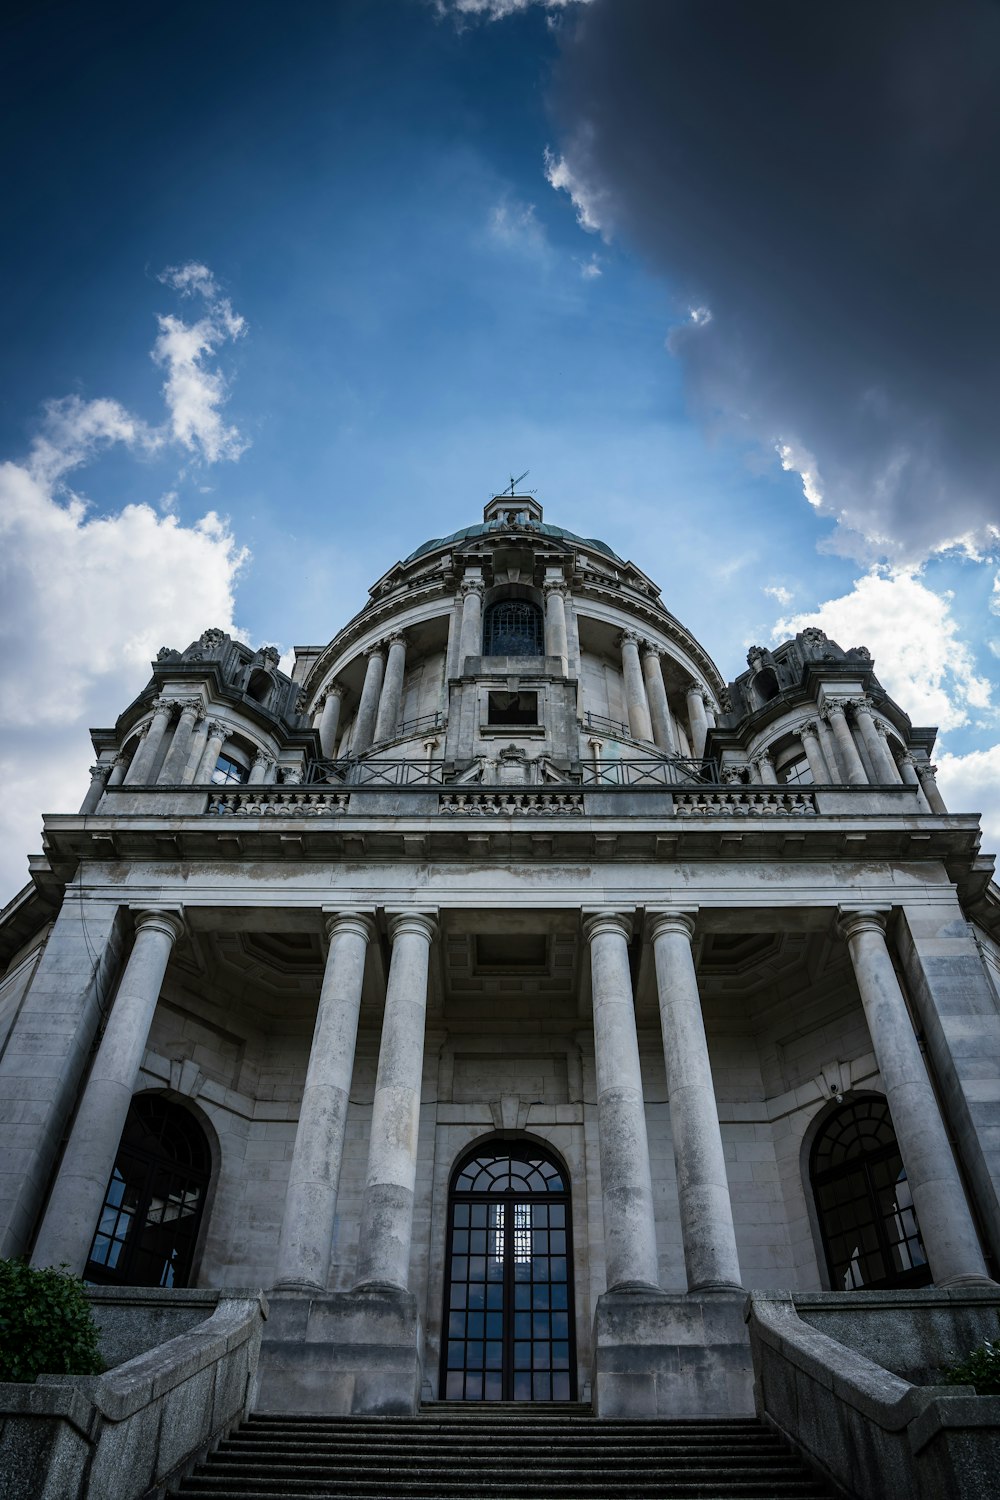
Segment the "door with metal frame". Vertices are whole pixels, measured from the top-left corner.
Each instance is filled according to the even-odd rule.
[[[567,1172],[555,1156],[534,1144],[497,1140],[481,1144],[461,1159],[453,1175],[449,1200],[444,1333],[442,1344],[441,1397],[449,1400],[549,1402],[576,1399],[570,1196]]]

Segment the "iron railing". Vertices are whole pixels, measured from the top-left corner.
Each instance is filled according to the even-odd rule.
[[[702,784],[719,785],[718,766],[714,760],[689,757],[660,757],[655,758],[581,761],[582,784],[586,787],[671,787]]]

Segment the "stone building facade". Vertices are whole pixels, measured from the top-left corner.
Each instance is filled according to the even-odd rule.
[[[602,543],[545,523],[532,496],[494,498],[482,523],[425,544],[375,582],[367,605],[324,646],[298,649],[292,674],[217,629],[157,657],[149,683],[112,728],[95,730],[92,786],[79,814],[50,814],[30,885],[2,913],[0,1004],[0,1253],[71,1266],[98,1284],[268,1288],[260,1404],[270,1410],[411,1411],[419,1400],[593,1400],[598,1413],[735,1414],[751,1409],[751,1375],[742,1314],[745,1291],[989,1286],[1000,1252],[1000,907],[974,814],[948,812],[934,781],[931,729],[916,728],[880,686],[870,654],[807,629],[774,650],[751,649],[747,671],[728,685],[643,572]]]

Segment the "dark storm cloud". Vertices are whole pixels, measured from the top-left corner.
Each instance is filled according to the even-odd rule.
[[[825,506],[897,558],[915,558],[958,536],[986,537],[1000,518],[1000,339],[1000,8],[979,0],[594,0],[565,31],[555,97],[566,166],[581,198],[610,230],[637,246],[677,289],[680,308],[710,309],[671,335],[699,411],[771,446],[781,441],[815,456]]]

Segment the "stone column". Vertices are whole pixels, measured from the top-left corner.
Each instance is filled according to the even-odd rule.
[[[484,590],[483,584],[478,580],[465,580],[462,585],[462,614],[457,667],[458,676],[464,675],[466,658],[483,656],[482,623],[482,605]]]
[[[433,914],[424,910],[396,914],[390,918],[392,950],[372,1115],[369,1154],[359,1242],[357,1285],[407,1289],[412,1229],[430,946],[437,929]]]
[[[825,759],[818,736],[816,721],[807,721],[800,726],[799,733],[802,744],[815,784],[829,784],[833,779]]]
[[[681,1226],[689,1292],[735,1289],[742,1285],[720,1125],[691,944],[694,931],[693,916],[680,911],[650,913],[672,1135],[677,1174]]]
[[[825,760],[830,772],[830,780],[832,784],[842,784],[846,777],[846,773],[841,765],[836,743],[828,722],[823,716],[819,715],[815,722],[818,736]]]
[[[325,1291],[328,1280],[351,1081],[353,1070],[367,946],[374,933],[373,923],[366,914],[344,912],[326,916],[329,946],[292,1157],[277,1254],[276,1286],[305,1291]]]
[[[628,952],[631,918],[620,912],[601,911],[585,915],[584,933],[590,948],[593,998],[593,1021],[598,1103],[599,1145],[608,1292],[647,1289],[658,1286],[658,1267],[650,1163]]]
[[[653,740],[657,747],[667,755],[676,756],[677,749],[661,665],[662,652],[649,641],[643,643],[641,652],[643,672],[649,708]]]
[[[693,756],[699,758],[703,757],[708,728],[708,722],[705,710],[704,691],[700,686],[696,685],[687,690],[686,696],[691,734],[691,747]]]
[[[190,749],[186,764],[182,774],[181,779],[184,784],[193,784],[196,780],[198,771],[201,765],[209,736],[209,724],[203,714],[192,737]]]
[[[90,768],[91,782],[80,809],[80,815],[88,815],[95,810],[106,788],[113,765],[109,762],[99,762]]]
[[[913,786],[916,790],[918,799],[923,811],[930,812],[931,810],[917,772],[916,761],[911,752],[906,752],[902,757],[899,763],[901,776],[904,783]]]
[[[936,767],[928,761],[922,760],[916,760],[915,765],[920,786],[932,812],[939,814],[947,814],[948,810],[936,782]]]
[[[248,785],[259,785],[265,783],[268,778],[269,771],[274,764],[272,757],[263,750],[258,750],[255,755],[248,778]]]
[[[385,653],[382,644],[376,644],[366,651],[366,673],[352,734],[351,751],[352,755],[359,755],[368,750],[373,742],[375,724],[385,665]]]
[[[172,741],[157,779],[159,784],[170,784],[181,783],[190,753],[196,723],[202,717],[204,711],[199,699],[192,699],[181,702],[181,711]]]
[[[126,758],[122,753],[118,753],[113,760],[111,771],[107,782],[107,786],[116,786],[121,784],[124,780],[128,765]]]
[[[335,755],[342,703],[346,690],[338,684],[334,683],[328,686],[323,694],[322,708],[318,729],[322,758],[333,759]]]
[[[558,657],[562,664],[563,672],[567,671],[568,655],[568,641],[565,602],[566,586],[561,580],[547,582],[544,587],[545,605],[545,655],[552,657]]]
[[[885,939],[885,913],[874,910],[841,910],[840,927],[848,946],[922,1238],[936,1285],[990,1281],[945,1129]]]
[[[831,728],[846,771],[848,783],[854,785],[867,785],[867,776],[845,714],[843,705],[836,702],[829,702],[826,707],[825,713]]]
[[[374,733],[374,743],[392,739],[395,735],[401,710],[406,654],[406,644],[404,632],[396,632],[389,636],[388,658],[381,690]]]
[[[161,696],[155,703],[153,714],[124,778],[125,784],[144,784],[150,774],[159,748],[170,721],[175,705],[172,701]]]
[[[37,1266],[67,1265],[75,1275],[84,1268],[128,1113],[150,1027],[172,948],[183,927],[180,911],[150,910],[136,913],[134,943],[86,1085],[31,1258]]]
[[[875,774],[882,784],[892,784],[898,782],[898,774],[884,738],[877,731],[871,703],[865,697],[852,700],[852,710]]]
[[[883,744],[886,768],[893,783],[903,783],[903,777],[888,740],[888,726],[881,720],[875,720],[875,729]]]
[[[208,737],[196,774],[195,781],[200,784],[210,783],[227,736],[227,725],[220,720],[210,720],[207,725]]]
[[[757,753],[752,759],[751,763],[755,769],[760,783],[767,785],[778,785],[778,779],[768,750],[765,748]]]
[[[636,739],[652,742],[653,738],[652,728],[639,657],[637,634],[633,631],[624,631],[620,637],[621,654],[628,722],[631,735]]]

